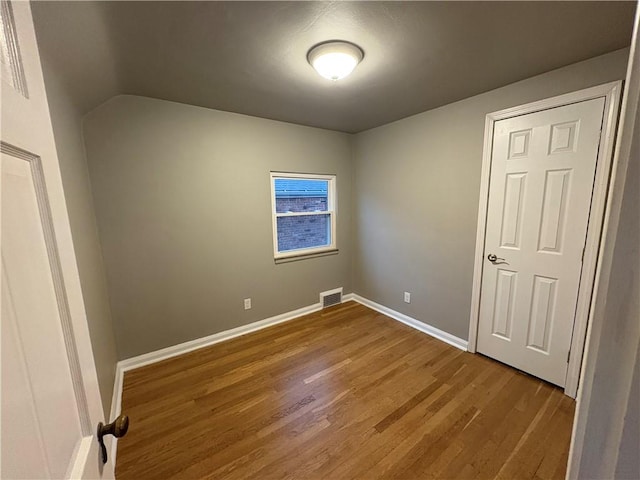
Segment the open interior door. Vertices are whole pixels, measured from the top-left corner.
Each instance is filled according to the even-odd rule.
[[[97,423],[104,420],[90,341],[42,74],[29,3],[1,1],[2,89],[1,93],[0,230],[1,264],[0,268],[1,346],[1,436],[0,477],[8,478],[113,478],[113,466],[109,463],[103,465],[95,435]]]

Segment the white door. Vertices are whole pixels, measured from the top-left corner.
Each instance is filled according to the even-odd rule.
[[[477,351],[560,386],[565,384],[591,201],[605,101],[604,97],[497,121],[494,125],[492,154],[479,320]]]
[[[0,172],[0,236],[1,385],[1,438],[0,475],[3,479],[24,478],[113,478],[113,466],[102,466],[94,434],[97,422],[103,420],[102,409],[66,209],[29,3],[1,1],[2,66]]]

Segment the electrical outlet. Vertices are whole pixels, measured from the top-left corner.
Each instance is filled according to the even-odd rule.
[[[251,298],[247,298],[245,299],[244,300],[244,309],[247,310],[252,308],[251,302]]]
[[[404,292],[404,302],[407,303],[411,303],[411,293],[409,292]]]

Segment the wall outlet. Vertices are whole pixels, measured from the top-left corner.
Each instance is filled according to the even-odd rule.
[[[251,302],[251,298],[247,298],[245,299],[244,300],[244,309],[247,310],[252,308]]]
[[[407,303],[411,303],[411,293],[409,292],[404,292],[404,302]]]

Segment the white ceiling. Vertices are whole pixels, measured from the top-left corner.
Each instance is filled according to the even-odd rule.
[[[635,4],[631,2],[304,2],[142,2],[36,2],[33,10],[43,61],[49,62],[85,113],[113,95],[122,93],[140,95],[347,132],[358,132],[629,45]],[[350,77],[335,83],[319,77],[306,61],[306,53],[314,44],[330,39],[344,39],[360,45],[366,53],[363,61]]]

